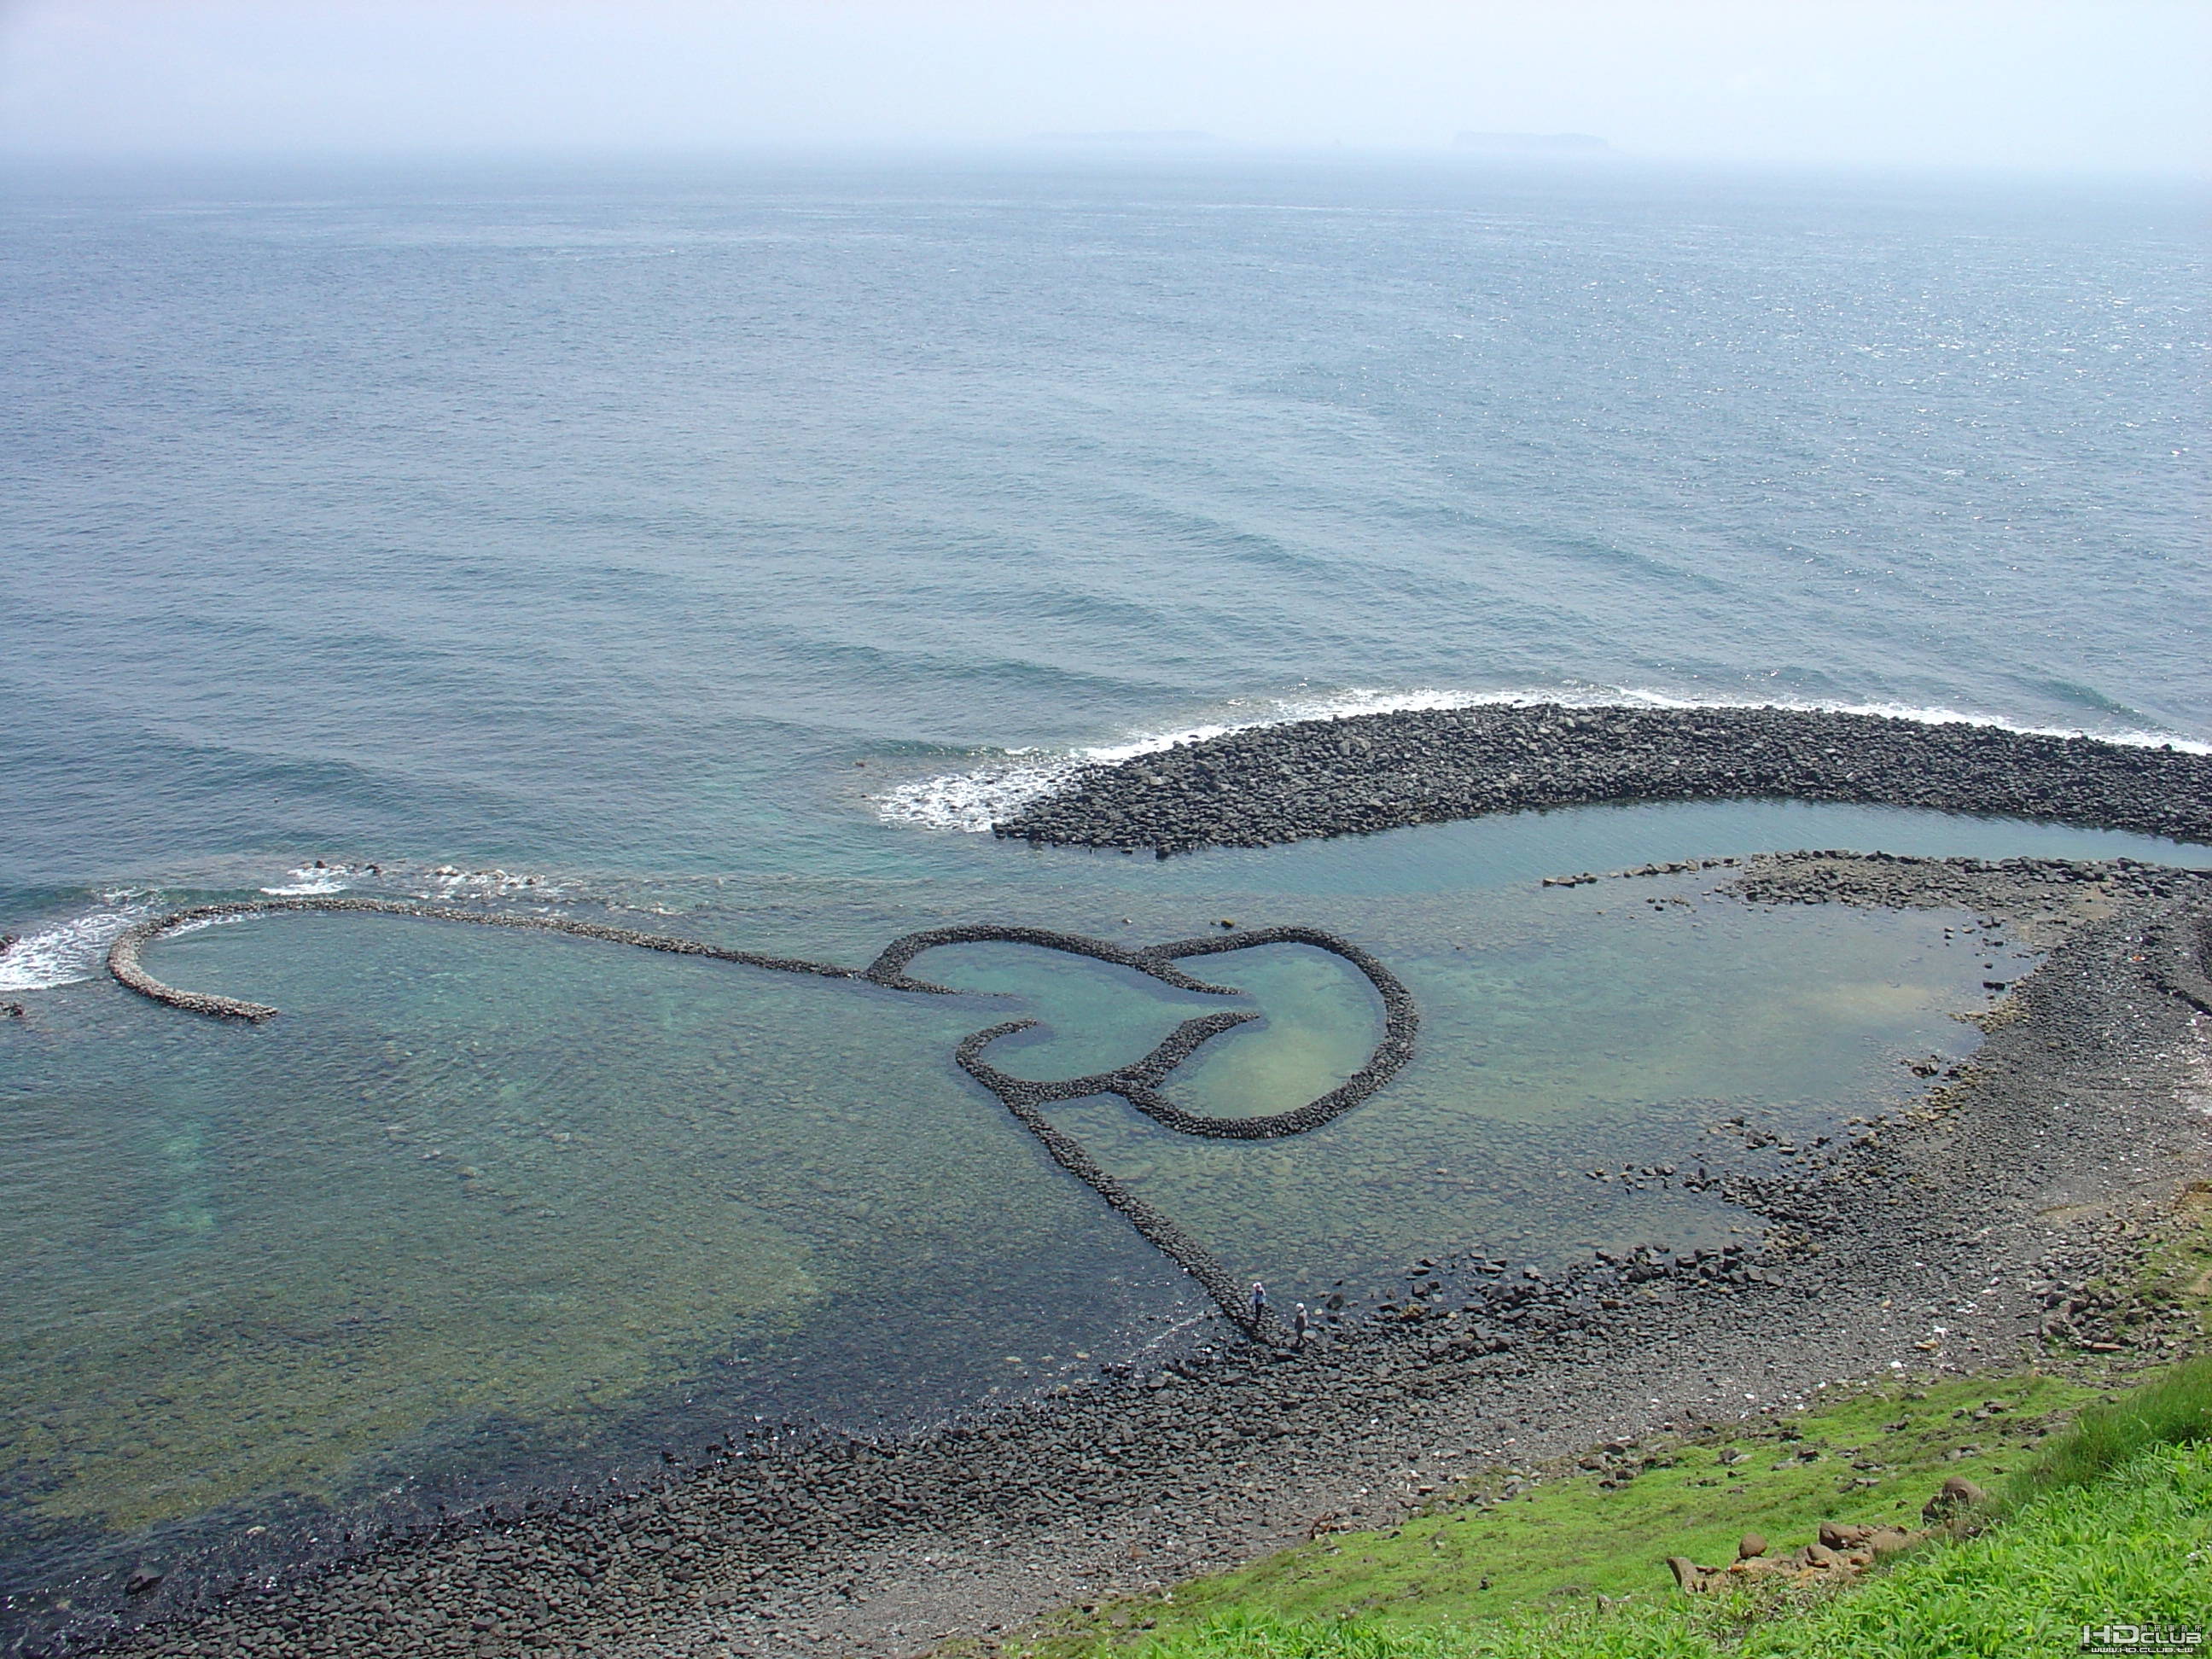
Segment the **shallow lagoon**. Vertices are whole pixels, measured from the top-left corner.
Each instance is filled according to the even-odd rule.
[[[9,1583],[47,1586],[148,1528],[174,1553],[252,1525],[326,1527],[356,1509],[400,1510],[623,1476],[746,1424],[890,1428],[1086,1375],[1205,1316],[1205,1299],[951,1063],[962,1035],[1024,1014],[1042,1024],[993,1048],[994,1063],[1036,1079],[1083,1074],[1137,1058],[1185,1018],[1230,1006],[1264,1015],[1203,1048],[1170,1083],[1180,1104],[1222,1116],[1280,1110],[1330,1088],[1363,1062],[1381,1024],[1373,990],[1335,957],[1291,945],[1201,958],[1200,976],[1243,993],[1230,1003],[1030,946],[963,945],[925,952],[912,971],[966,994],[928,998],[548,937],[375,917],[293,915],[208,927],[153,947],[147,965],[174,982],[278,1002],[283,1017],[257,1029],[174,1013],[96,980],[37,994],[0,1041],[0,1243],[12,1265],[0,1308],[15,1341],[0,1369]],[[580,914],[858,963],[897,934],[950,921],[1016,921],[1139,942],[1292,921],[1337,931],[1379,955],[1421,1003],[1417,1058],[1374,1100],[1308,1136],[1254,1144],[1176,1136],[1109,1096],[1049,1109],[1109,1170],[1277,1299],[1380,1299],[1416,1258],[1468,1250],[1540,1265],[1602,1245],[1717,1243],[1756,1224],[1711,1194],[1589,1176],[1593,1168],[1751,1161],[1711,1128],[1735,1115],[1808,1139],[1910,1094],[1903,1058],[1967,1052],[1985,978],[2016,979],[2033,959],[1970,948],[1955,915],[1747,907],[1707,896],[1726,872],[1540,890],[1537,875],[1789,844],[2205,860],[2125,836],[1839,809],[1753,805],[1589,811],[1165,863],[948,841],[933,878],[592,884]]]

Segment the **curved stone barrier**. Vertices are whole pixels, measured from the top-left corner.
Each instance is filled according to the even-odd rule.
[[[1034,803],[994,827],[999,836],[1042,843],[1153,849],[1162,857],[1207,846],[1260,846],[1519,811],[1606,803],[1768,798],[1885,805],[2064,823],[2212,842],[2212,756],[1977,726],[1788,708],[1650,708],[1541,704],[1382,714],[1247,729],[1085,771],[1067,791]]]
[[[968,943],[1014,943],[1048,949],[1134,969],[1178,988],[1210,994],[1234,994],[1237,993],[1192,978],[1173,966],[1174,958],[1212,943],[1207,939],[1132,950],[1108,941],[1033,927],[994,924],[960,924],[910,933],[894,940],[860,976],[888,988],[942,993],[947,988],[909,978],[904,970],[915,957],[932,948]]]
[[[1206,1040],[1255,1016],[1224,1012],[1187,1022],[1142,1060],[1116,1071],[1064,1081],[1039,1082],[1015,1078],[989,1066],[980,1056],[989,1042],[1036,1023],[1017,1022],[973,1036],[960,1046],[958,1062],[1004,1100],[1018,1096],[1033,1104],[1111,1092],[1176,1133],[1206,1138],[1255,1139],[1299,1134],[1321,1127],[1368,1097],[1409,1060],[1418,1027],[1418,1008],[1409,991],[1386,967],[1354,945],[1317,929],[1282,927],[1177,942],[1127,953],[1127,964],[1166,978],[1152,964],[1159,959],[1290,944],[1307,945],[1338,955],[1360,970],[1382,998],[1385,1013],[1385,1033],[1366,1065],[1336,1089],[1293,1110],[1266,1116],[1227,1120],[1187,1112],[1159,1091],[1168,1075]]]
[[[862,977],[857,971],[839,966],[727,949],[702,942],[557,917],[510,915],[396,901],[335,896],[216,903],[198,907],[137,924],[117,938],[107,954],[109,969],[117,981],[148,998],[185,1011],[264,1022],[279,1013],[276,1007],[216,994],[187,992],[165,984],[144,971],[138,957],[143,946],[182,927],[210,921],[293,912],[313,912],[402,915],[514,929],[561,933],[647,949],[732,962],[772,970],[848,979]],[[905,988],[942,993],[941,988],[917,985]]]
[[[1091,1186],[1152,1243],[1201,1283],[1227,1314],[1249,1332],[1276,1341],[1290,1336],[1269,1311],[1255,1324],[1237,1285],[1204,1247],[1101,1169],[1081,1145],[1054,1127],[1039,1109],[1045,1104],[1111,1093],[1174,1132],[1202,1138],[1245,1139],[1283,1138],[1318,1128],[1368,1097],[1410,1060],[1418,1028],[1418,1006],[1407,988],[1381,963],[1355,945],[1322,930],[1291,926],[1190,939],[1128,951],[1098,941],[1083,941],[1103,949],[1082,952],[1128,965],[1171,982],[1186,981],[1169,966],[1175,959],[1287,943],[1328,951],[1356,966],[1379,994],[1385,1012],[1385,1033],[1365,1066],[1334,1090],[1290,1112],[1230,1120],[1192,1113],[1176,1106],[1161,1090],[1172,1071],[1213,1036],[1256,1018],[1253,1014],[1226,1012],[1186,1021],[1143,1059],[1117,1070],[1072,1079],[1042,1081],[1017,1078],[989,1065],[981,1056],[992,1042],[1037,1024],[1034,1020],[1015,1020],[972,1034],[956,1048],[956,1061],[998,1097],[1066,1170]]]
[[[108,967],[117,981],[140,995],[184,1011],[262,1023],[279,1014],[273,1006],[172,987],[146,971],[139,957],[143,946],[181,928],[217,921],[302,912],[391,915],[563,934],[777,971],[861,981],[896,992],[938,995],[961,994],[952,988],[911,978],[905,970],[920,953],[939,946],[970,943],[1016,943],[1078,955],[1133,969],[1181,989],[1226,997],[1240,992],[1194,978],[1175,965],[1183,958],[1287,943],[1334,953],[1358,969],[1379,994],[1385,1011],[1385,1033],[1366,1064],[1338,1088],[1291,1111],[1260,1117],[1221,1120],[1185,1111],[1162,1092],[1170,1074],[1213,1036],[1259,1018],[1249,1012],[1225,1012],[1187,1020],[1139,1061],[1112,1072],[1044,1083],[1012,1077],[981,1059],[992,1042],[1039,1024],[1030,1018],[1007,1022],[969,1035],[955,1049],[955,1062],[995,1096],[1063,1168],[1094,1189],[1147,1240],[1201,1284],[1227,1317],[1257,1340],[1279,1343],[1289,1335],[1270,1311],[1255,1318],[1238,1285],[1203,1245],[1101,1169],[1079,1142],[1052,1125],[1039,1109],[1045,1103],[1112,1093],[1176,1133],[1216,1139],[1274,1139],[1316,1129],[1369,1097],[1412,1058],[1419,1009],[1410,992],[1382,963],[1355,945],[1317,928],[1281,927],[1131,949],[1104,940],[1032,927],[976,923],[927,930],[896,939],[866,969],[731,949],[699,941],[554,916],[513,915],[399,901],[337,896],[308,896],[209,904],[143,921],[119,936],[108,951]]]

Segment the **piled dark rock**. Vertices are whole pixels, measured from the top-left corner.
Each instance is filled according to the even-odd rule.
[[[1090,770],[1068,789],[994,827],[999,836],[1047,843],[1154,849],[1162,856],[1207,846],[1257,846],[1516,811],[1598,803],[1760,797],[1891,805],[2047,820],[2198,841],[2212,840],[2212,757],[2166,749],[2027,734],[1992,727],[1788,708],[1579,708],[1548,704],[1387,714],[1250,729]]]
[[[138,1592],[112,1616],[148,1625],[114,1632],[107,1648],[134,1654],[581,1655],[743,1608],[762,1621],[799,1630],[848,1613],[854,1557],[976,1547],[1042,1531],[1077,1549],[1115,1539],[1157,1504],[1183,1527],[1227,1531],[1249,1523],[1237,1471],[1285,1461],[1320,1442],[1355,1449],[1370,1418],[1402,1419],[1462,1389],[1539,1388],[1522,1350],[1611,1321],[1646,1340],[1680,1316],[1689,1298],[1764,1284],[1736,1270],[1756,1253],[1744,1247],[1677,1257],[1644,1248],[1534,1281],[1495,1263],[1438,1263],[1455,1311],[1407,1301],[1370,1324],[1340,1328],[1297,1353],[1237,1341],[1192,1350],[1153,1370],[1118,1366],[1092,1387],[904,1442],[735,1435],[673,1471],[668,1486],[607,1501],[579,1500],[479,1512],[426,1533],[388,1537],[313,1575],[244,1585],[206,1601]],[[1380,1494],[1339,1510],[1344,1526],[1375,1526],[1401,1520],[1409,1504]],[[24,1652],[63,1654],[104,1645],[82,1626],[73,1639],[30,1640]],[[1651,1294],[1628,1314],[1606,1314],[1607,1292],[1633,1285]],[[1595,1371],[1600,1356],[1580,1346],[1552,1355],[1552,1364]],[[131,1570],[157,1589],[157,1569]]]

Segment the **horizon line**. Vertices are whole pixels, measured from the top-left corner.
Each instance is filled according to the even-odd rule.
[[[2212,158],[2193,162],[2067,164],[2046,161],[1761,155],[1591,147],[1559,148],[1468,143],[1465,134],[1431,142],[1261,141],[1226,138],[1193,129],[1132,130],[1095,132],[1043,132],[1002,138],[723,140],[659,143],[503,143],[424,145],[222,146],[95,149],[0,145],[0,172],[43,169],[111,170],[221,167],[304,170],[336,167],[740,164],[762,161],[898,163],[960,159],[1079,165],[1146,161],[1169,167],[1239,161],[1285,163],[1346,161],[1429,163],[1466,173],[1516,171],[1559,174],[1695,170],[1771,174],[2132,180],[2178,185],[2212,184]]]

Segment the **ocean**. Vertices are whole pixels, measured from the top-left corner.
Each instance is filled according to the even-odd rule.
[[[291,917],[202,929],[149,951],[157,973],[287,1010],[251,1030],[155,1007],[104,978],[105,945],[130,921],[202,900],[338,892],[538,908],[858,964],[915,928],[1002,920],[1141,941],[1271,921],[1333,927],[1391,963],[1423,1003],[1420,1059],[1383,1095],[1316,1135],[1268,1144],[1180,1141],[1101,1098],[1055,1120],[1246,1277],[1372,1302],[1411,1255],[1482,1250],[1548,1261],[1607,1241],[1723,1239],[1746,1220],[1700,1194],[1565,1192],[1571,1158],[1655,1161],[1729,1107],[1808,1129],[1895,1088],[1900,1052],[1965,1054],[1985,974],[1936,915],[1763,915],[1678,881],[1680,908],[1536,889],[1540,874],[1799,846],[2205,859],[2204,851],[2048,826],[1782,803],[1595,809],[1158,862],[997,842],[988,823],[1095,761],[1242,724],[1495,700],[1804,703],[2190,745],[2212,744],[2203,193],[2158,185],[1217,158],[400,167],[14,175],[0,206],[0,932],[21,936],[0,959],[0,1582],[32,1610],[149,1550],[201,1568],[324,1547],[362,1518],[627,1479],[736,1422],[884,1430],[1021,1396],[1206,1329],[1206,1300],[951,1065],[961,1034],[1031,1011],[1024,1075],[1071,1075],[1141,1054],[1194,1005],[1134,975],[1018,946],[934,952],[962,996],[927,1002],[559,940],[366,917]],[[1191,1067],[1188,1098],[1233,1113],[1322,1091],[1359,1062],[1380,1017],[1330,958],[1255,951],[1237,982],[1266,1018]]]

